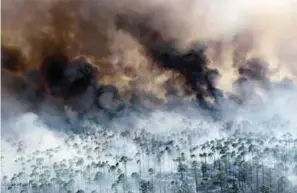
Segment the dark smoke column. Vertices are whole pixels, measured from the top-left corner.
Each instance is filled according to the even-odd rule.
[[[181,73],[185,78],[189,87],[196,93],[196,97],[198,102],[202,108],[213,111],[214,110],[218,110],[219,106],[219,98],[223,97],[222,91],[221,91],[215,87],[215,83],[219,76],[218,71],[209,69],[204,46],[199,43],[186,53],[181,53],[175,46],[174,40],[164,40],[159,32],[153,29],[150,25],[150,19],[136,16],[132,14],[132,15],[118,15],[117,25],[118,29],[123,30],[129,33],[139,41],[143,46],[150,57],[159,63],[162,68],[171,69]]]

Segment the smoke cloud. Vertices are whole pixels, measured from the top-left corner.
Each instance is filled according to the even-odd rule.
[[[24,106],[25,111],[44,112],[43,108],[52,103],[52,108],[65,112],[64,105],[79,113],[85,113],[93,110],[95,106],[112,114],[137,104],[152,108],[166,106],[173,101],[197,101],[200,108],[215,111],[224,111],[226,104],[244,105],[251,100],[263,101],[273,87],[294,84],[297,72],[295,68],[297,35],[297,21],[296,0],[254,1],[191,1],[171,0],[166,2],[158,0],[151,1],[133,0],[118,1],[90,0],[45,0],[41,1],[31,0],[4,0],[2,6],[2,96],[3,101],[12,96]]]

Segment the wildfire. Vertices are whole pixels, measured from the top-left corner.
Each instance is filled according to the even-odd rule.
[[[293,64],[296,59],[296,54],[287,51],[295,40],[297,15],[296,10],[292,10],[292,4],[288,3],[281,4],[285,11],[277,11],[274,6],[269,7],[269,11],[263,11],[263,6],[243,1],[233,5],[245,12],[244,27],[235,29],[232,22],[239,23],[229,19],[229,15],[221,10],[216,14],[224,16],[220,24],[212,14],[218,7],[202,1],[190,5],[179,1],[171,1],[167,4],[156,1],[148,3],[146,9],[141,0],[121,2],[115,0],[108,2],[101,0],[94,1],[82,0],[45,0],[41,1],[31,0],[3,0],[3,19],[1,32],[2,42],[2,68],[5,72],[21,78],[35,92],[56,97],[61,97],[66,101],[84,94],[90,87],[94,88],[92,96],[97,96],[101,87],[113,87],[112,92],[122,100],[130,102],[136,94],[164,104],[171,95],[186,99],[196,99],[202,107],[211,108],[219,103],[220,98],[237,96],[243,102],[249,93],[253,93],[267,89],[270,83],[287,79],[295,80],[296,70]],[[191,22],[196,18],[199,29]],[[243,85],[250,85],[249,90],[243,89]],[[281,23],[281,27],[276,27],[275,22]],[[180,14],[188,9],[189,14]],[[231,29],[226,30],[224,25],[228,25]],[[212,8],[208,13],[202,10]],[[4,88],[12,86],[3,84]],[[213,23],[221,26],[209,25]],[[202,18],[201,13],[206,13]],[[223,35],[228,32],[228,36]]]

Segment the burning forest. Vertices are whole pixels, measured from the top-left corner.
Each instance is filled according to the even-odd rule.
[[[296,98],[297,56],[297,0],[252,1],[242,0],[238,1],[172,0],[166,1],[121,0],[2,0],[1,51],[1,192],[10,193],[14,192],[120,193],[179,193],[295,193],[297,189],[297,126],[296,118],[297,108]]]

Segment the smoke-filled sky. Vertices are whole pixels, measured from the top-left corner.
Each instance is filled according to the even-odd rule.
[[[53,103],[62,106],[71,102],[78,106],[89,106],[83,110],[89,110],[93,103],[91,102],[97,93],[96,88],[104,85],[112,85],[119,93],[121,99],[130,101],[134,93],[140,97],[156,98],[154,103],[161,103],[174,97],[208,101],[204,103],[216,103],[223,98],[227,98],[220,106],[230,106],[228,101],[234,101],[230,94],[234,93],[240,104],[248,98],[265,100],[280,81],[295,82],[297,71],[296,65],[297,57],[297,0],[242,0],[238,1],[174,0],[163,1],[159,0],[146,1],[142,0],[41,0],[2,0],[2,11],[1,45],[2,51],[2,99],[9,103],[14,103],[12,97],[17,101],[16,109],[21,108],[25,111],[30,111],[38,106],[46,107]],[[81,63],[92,66],[91,74],[80,84],[79,88],[73,88],[65,83],[71,79],[71,68],[79,68]],[[49,100],[42,100],[39,95],[48,95]],[[57,66],[51,68],[51,64],[56,62]],[[88,86],[96,82],[95,88]],[[2,114],[9,114],[7,108]],[[75,60],[83,56],[85,60]],[[202,45],[202,51],[196,51]]]
[[[170,79],[177,79],[175,73],[155,68],[151,57],[144,53],[148,47],[143,42],[156,41],[149,30],[138,32],[142,40],[127,31],[116,26],[116,19],[120,14],[138,28],[139,23],[145,23],[149,29],[160,35],[158,41],[173,42],[176,49],[188,49],[199,41],[207,44],[208,63],[221,71],[221,80],[218,84],[221,88],[230,90],[231,85],[238,76],[236,69],[232,68],[248,58],[259,57],[268,62],[271,72],[270,77],[279,80],[286,78],[294,79],[296,75],[296,69],[294,63],[296,59],[296,39],[297,21],[296,0],[251,1],[247,0],[234,1],[174,0],[166,1],[156,0],[152,1],[132,0],[119,1],[115,0],[110,1],[98,0],[69,0],[65,1],[55,0],[40,1],[30,0],[3,0],[2,5],[2,47],[13,46],[21,50],[23,68],[40,66],[45,55],[58,50],[73,58],[82,55],[87,56],[98,69],[101,76],[101,82],[114,84],[121,88],[142,87],[142,90],[148,90],[163,96],[164,83]],[[173,80],[177,84],[181,84],[182,80]],[[135,18],[140,21],[135,22]]]
[[[25,95],[34,106],[38,97],[32,95],[49,95],[58,98],[55,103],[65,103],[75,96],[80,99],[82,95],[92,101],[98,86],[113,85],[123,100],[131,100],[133,94],[140,96],[152,96],[162,101],[168,101],[169,96],[193,99],[207,103],[217,103],[218,98],[229,98],[232,92],[241,102],[251,97],[248,93],[256,93],[261,96],[268,88],[272,88],[281,81],[295,81],[297,71],[295,62],[297,58],[297,8],[297,0],[254,1],[248,0],[233,1],[177,0],[162,1],[158,0],[149,1],[137,0],[112,1],[98,0],[45,0],[41,1],[31,0],[3,0],[2,5],[2,26],[1,30],[2,44],[2,85],[3,98],[16,95],[18,100]],[[75,82],[77,87],[70,83],[74,78],[73,72],[81,66],[86,66],[89,75]],[[96,88],[92,90],[88,87],[96,81]],[[196,51],[200,47],[204,47],[200,51]]]

